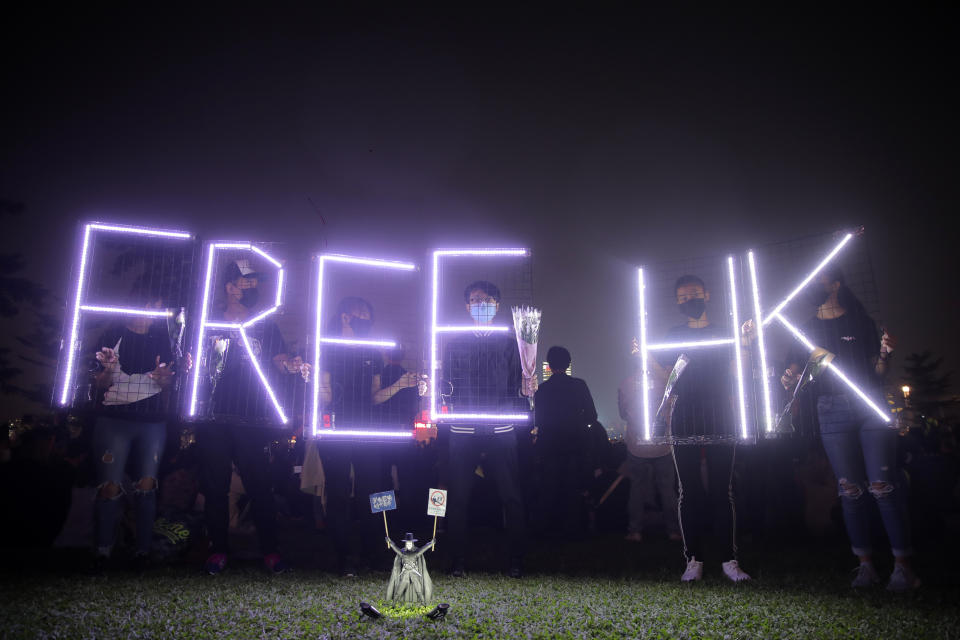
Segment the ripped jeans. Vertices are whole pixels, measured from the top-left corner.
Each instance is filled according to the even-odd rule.
[[[159,463],[164,449],[166,434],[166,423],[147,423],[101,416],[96,421],[92,439],[92,446],[97,472],[98,486],[102,492],[109,483],[120,489],[114,497],[106,498],[99,494],[96,501],[97,551],[108,556],[116,541],[117,520],[120,514],[124,473],[128,459],[132,453],[136,473],[132,476],[137,479],[152,479],[155,485],[149,490],[136,489],[134,493],[136,508],[136,543],[138,555],[150,552],[156,510]]]
[[[871,554],[870,511],[869,499],[875,500],[895,558],[912,555],[907,509],[906,488],[902,471],[897,464],[898,431],[881,422],[859,398],[844,394],[819,396],[817,408],[823,445],[838,481],[843,516],[854,554],[862,556]]]

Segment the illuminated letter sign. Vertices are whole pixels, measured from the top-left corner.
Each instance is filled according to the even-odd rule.
[[[190,240],[194,237],[190,233],[121,225],[94,223],[84,224],[77,274],[76,286],[69,331],[64,347],[67,351],[64,372],[60,384],[60,391],[57,395],[58,405],[67,406],[71,399],[71,391],[75,386],[73,379],[75,373],[77,354],[80,344],[79,330],[82,313],[91,313],[156,317],[168,317],[174,314],[169,310],[153,310],[125,307],[118,304],[86,299],[86,293],[88,286],[90,263],[97,236],[106,233],[123,234],[149,237],[164,240]]]
[[[366,437],[413,438],[413,429],[401,430],[347,429],[331,429],[321,428],[322,414],[322,404],[320,391],[323,373],[322,344],[331,344],[347,346],[394,348],[397,344],[395,340],[383,338],[374,339],[346,338],[323,335],[323,316],[325,309],[324,288],[326,283],[327,268],[330,263],[346,264],[358,267],[409,272],[416,271],[416,265],[410,263],[351,256],[326,254],[318,256],[317,290],[314,341],[314,364],[312,409],[312,434],[323,438],[336,436],[360,438]]]
[[[649,397],[650,380],[649,373],[649,352],[654,351],[707,348],[721,346],[733,345],[737,372],[736,379],[737,405],[740,427],[740,438],[747,439],[749,435],[741,344],[739,337],[740,326],[739,311],[739,302],[735,272],[735,262],[733,256],[728,256],[727,267],[732,315],[732,337],[697,341],[650,343],[647,333],[647,320],[648,312],[646,298],[645,271],[643,267],[638,269],[639,323],[639,355],[642,367],[641,398],[644,440],[652,439]]]
[[[496,258],[510,256],[518,257],[530,255],[529,249],[509,248],[505,249],[461,249],[437,250],[433,252],[432,275],[430,368],[431,422],[460,420],[483,421],[529,421],[529,413],[468,413],[464,412],[442,413],[438,411],[438,393],[437,380],[440,361],[438,338],[441,333],[455,333],[476,332],[479,328],[475,325],[438,325],[439,290],[441,259],[468,256]],[[508,332],[512,330],[512,326],[498,325],[485,325],[481,328],[485,332]]]
[[[284,282],[284,270],[281,263],[261,249],[249,242],[221,242],[210,244],[208,248],[201,305],[200,318],[198,325],[196,347],[198,351],[197,365],[194,369],[188,416],[197,417],[198,391],[200,381],[201,363],[204,357],[204,339],[207,328],[231,329],[238,332],[251,363],[281,422],[286,424],[288,419],[258,360],[247,334],[246,330],[258,322],[278,311],[283,302]],[[277,287],[272,306],[250,319],[243,322],[213,322],[209,320],[212,293],[211,289],[216,265],[215,257],[218,250],[246,250],[255,253],[271,264],[277,271]]]
[[[821,261],[766,317],[761,320],[757,312],[758,338],[762,355],[766,351],[763,342],[762,326],[776,320],[810,351],[814,350],[816,346],[796,327],[782,314],[787,305],[812,282],[815,277],[831,262],[850,241],[853,237],[853,233],[848,233],[841,240]],[[826,366],[831,371],[886,423],[891,421],[891,416],[869,398],[867,394],[852,381],[848,377],[833,361]],[[768,432],[773,430],[773,421],[769,406],[769,400],[765,399],[766,404],[765,408]],[[749,255],[750,259],[751,276],[754,280],[754,288],[758,286],[756,282],[756,271],[752,251]]]

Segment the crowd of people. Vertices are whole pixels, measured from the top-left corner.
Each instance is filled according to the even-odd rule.
[[[177,550],[196,537],[207,541],[203,570],[213,576],[225,570],[231,558],[230,533],[246,511],[255,529],[264,568],[273,574],[289,570],[277,536],[278,517],[301,517],[327,530],[341,576],[387,567],[379,521],[364,512],[367,495],[393,487],[402,498],[396,515],[403,531],[425,526],[421,499],[430,487],[447,488],[450,498],[445,525],[451,575],[461,577],[474,568],[467,529],[482,507],[477,485],[495,489],[495,520],[506,532],[501,558],[508,576],[521,577],[530,540],[583,539],[597,529],[604,502],[622,506],[626,541],[641,544],[653,531],[681,545],[687,561],[679,579],[702,580],[705,563],[714,563],[731,582],[751,580],[738,558],[738,528],[760,533],[771,487],[782,492],[776,500],[816,511],[806,522],[814,531],[837,496],[852,550],[859,562],[853,587],[877,584],[872,526],[877,511],[895,561],[887,588],[904,592],[921,584],[911,564],[916,532],[925,540],[943,531],[957,506],[958,466],[953,436],[946,428],[933,443],[922,432],[905,434],[880,421],[828,373],[812,372],[810,353],[798,348],[780,357],[786,365],[780,381],[786,393],[802,390],[815,410],[820,436],[747,446],[737,444],[731,383],[737,363],[730,349],[655,351],[644,372],[640,358],[632,354],[635,372],[619,386],[619,411],[627,430],[621,442],[611,444],[585,381],[566,374],[572,358],[566,347],[552,346],[545,355],[552,375],[542,384],[524,375],[513,333],[491,330],[502,298],[496,284],[481,279],[465,286],[462,303],[474,327],[445,341],[438,381],[404,369],[402,348],[385,350],[349,342],[369,335],[376,319],[372,303],[354,296],[342,299],[329,319],[325,333],[341,340],[326,346],[317,367],[289,354],[277,324],[257,316],[258,275],[241,259],[221,281],[220,316],[206,336],[208,354],[194,363],[190,354],[173,353],[167,335],[149,315],[125,317],[101,335],[91,376],[95,410],[84,415],[63,414],[56,425],[35,423],[3,441],[2,512],[14,516],[19,527],[5,530],[3,546],[50,546],[70,528],[70,514],[91,508],[92,571],[102,572],[110,565],[120,530],[131,531],[130,562],[140,572],[158,558],[158,545]],[[895,346],[888,334],[880,334],[837,270],[826,269],[808,291],[814,313],[803,331],[883,402],[882,382]],[[434,437],[391,442],[376,439],[314,438],[287,424],[273,395],[305,394],[315,378],[325,415],[340,429],[413,428],[426,386],[437,383],[446,409],[469,417],[442,423]],[[709,288],[701,278],[687,274],[674,283],[677,308],[684,318],[664,339],[680,344],[728,335],[730,330],[708,316]],[[170,417],[177,376],[186,376],[196,366],[204,368],[199,418],[185,425]],[[637,390],[646,378],[654,394],[668,390],[652,427],[662,438],[645,440]],[[130,298],[147,310],[164,308],[163,292],[138,282]],[[756,329],[749,320],[742,328],[740,358],[750,358]],[[624,478],[629,482],[624,501],[607,500]],[[530,419],[468,419],[472,416],[529,414]],[[127,505],[133,517],[120,527]]]

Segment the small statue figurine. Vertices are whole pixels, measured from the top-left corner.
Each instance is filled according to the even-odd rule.
[[[432,581],[426,567],[426,562],[423,554],[435,544],[434,539],[418,549],[414,546],[417,541],[411,533],[407,533],[403,541],[403,548],[398,547],[388,536],[385,540],[396,555],[387,590],[387,598],[391,600],[414,603],[427,604],[432,597],[433,588]]]

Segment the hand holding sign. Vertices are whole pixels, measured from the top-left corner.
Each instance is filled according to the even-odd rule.
[[[429,488],[427,511],[427,514],[437,517],[445,517],[447,494],[447,490]]]
[[[370,504],[372,513],[382,512],[384,521],[385,533],[389,541],[389,533],[387,524],[386,511],[391,510],[395,510],[397,507],[394,491],[389,491],[374,493],[369,495]],[[387,547],[389,550],[390,546],[388,541]]]
[[[447,491],[442,489],[429,488],[428,495],[427,514],[435,517],[433,533],[433,539],[436,540],[437,517],[445,517],[447,501]],[[435,550],[435,545],[433,549]]]

